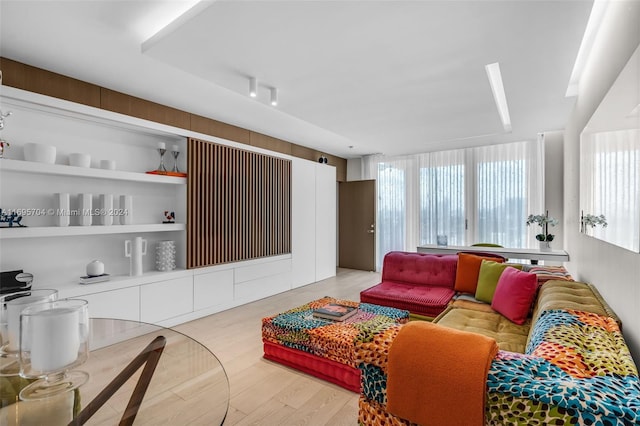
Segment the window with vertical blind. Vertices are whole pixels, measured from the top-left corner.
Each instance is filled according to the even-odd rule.
[[[531,141],[430,153],[398,158],[385,158],[381,156],[372,156],[365,159],[365,178],[376,178],[378,182],[378,267],[385,253],[392,250],[405,250],[414,251],[418,245],[437,244],[437,235],[446,235],[449,245],[468,245],[480,242],[493,243],[515,248],[526,247],[535,240],[526,224],[527,214],[543,211],[543,139],[536,141]]]

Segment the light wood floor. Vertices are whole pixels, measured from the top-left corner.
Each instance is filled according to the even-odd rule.
[[[261,325],[262,318],[325,296],[358,300],[360,291],[378,283],[381,277],[378,273],[340,269],[335,277],[174,327],[205,345],[219,358],[227,373],[230,385],[230,405],[225,425],[351,425],[357,425],[357,411],[358,395],[340,387],[262,358]]]

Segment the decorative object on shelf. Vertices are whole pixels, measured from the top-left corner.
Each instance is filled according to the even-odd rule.
[[[22,216],[17,214],[19,213],[14,211],[10,213],[5,213],[1,207],[0,209],[0,227],[8,227],[10,228],[15,226],[20,227],[26,227],[26,225],[21,224]]]
[[[437,245],[440,246],[447,246],[448,244],[448,240],[447,235],[437,235]]]
[[[121,195],[119,199],[119,210],[121,213],[119,220],[121,225],[129,225],[133,224],[133,203],[131,195]]]
[[[608,224],[604,215],[596,215],[586,214],[586,216],[582,210],[581,213],[581,232],[589,234],[592,229],[599,225],[606,228]]]
[[[168,224],[172,224],[175,223],[175,212],[171,211],[164,211],[164,219],[165,219],[162,223]]]
[[[558,224],[558,220],[550,216],[547,210],[545,214],[535,215],[529,215],[526,222],[527,226],[531,225],[533,222],[542,228],[542,232],[536,235],[536,239],[540,244],[540,251],[547,251],[551,250],[550,246],[550,242],[554,240],[554,235],[549,233],[549,226],[553,227]]]
[[[69,156],[69,166],[88,168],[91,166],[91,155],[84,153],[70,153]]]
[[[175,241],[161,241],[157,243],[156,250],[156,269],[159,271],[168,271],[172,270],[176,268],[176,263],[175,258],[176,252]]]
[[[86,272],[87,276],[92,277],[103,275],[105,271],[105,268],[104,263],[98,260],[94,260],[92,261],[86,265]]]
[[[11,145],[9,143],[0,137],[0,159],[4,158],[4,154],[5,150]],[[11,111],[4,113],[0,109],[0,130],[3,130],[5,125],[4,119],[12,115]]]
[[[115,170],[116,168],[116,163],[114,160],[110,160],[106,159],[108,160],[101,160],[100,163],[100,167],[101,169],[110,170]]]
[[[78,299],[65,299],[30,306],[22,311],[20,331],[20,376],[30,379],[40,379],[21,389],[20,396],[22,400],[42,399],[73,390],[87,382],[89,375],[81,371],[71,371],[71,369],[85,362],[88,357],[89,318],[87,301]]]
[[[100,275],[94,276],[81,276],[79,280],[79,284],[83,284],[83,285],[96,283],[108,281],[110,280],[110,275],[105,273]]]
[[[105,226],[109,226],[113,224],[113,194],[100,194],[100,212],[101,224]]]
[[[24,156],[26,161],[40,162],[43,163],[54,164],[56,159],[56,147],[48,145],[37,143],[28,143],[24,145]]]
[[[63,227],[69,226],[70,222],[70,193],[55,193],[54,196],[55,223],[56,226]]]
[[[167,172],[166,168],[164,164],[164,156],[166,152],[166,146],[164,142],[160,142],[158,143],[158,147],[157,149],[160,155],[160,163],[157,169],[158,172]]]
[[[92,193],[82,193],[78,195],[78,208],[79,212],[78,216],[80,221],[79,225],[84,226],[92,226]]]
[[[135,237],[133,241],[129,240],[125,241],[125,256],[130,258],[130,276],[139,276],[143,274],[143,269],[142,256],[146,255],[147,251],[147,240],[140,237]]]
[[[180,173],[178,167],[178,165],[177,160],[180,153],[178,145],[173,145],[172,149],[172,153],[174,160],[174,165],[172,171],[172,172],[176,173]]]
[[[4,295],[0,297],[0,329],[2,336],[2,346],[0,350],[1,355],[13,354],[17,355],[20,345],[19,337],[20,335],[20,316],[23,310],[33,305],[54,301],[57,299],[58,290],[50,289],[37,289],[35,290],[27,290]]]
[[[150,171],[145,172],[151,174],[155,174],[171,176],[178,177],[186,177],[187,173],[179,172],[177,168],[177,158],[179,154],[179,150],[178,145],[173,145],[173,149],[172,153],[175,161],[174,167],[172,171],[167,171],[164,162],[164,156],[166,152],[166,144],[163,142],[159,142],[158,145],[158,149],[157,149],[160,154],[160,164],[156,170]]]
[[[322,155],[321,155],[318,160],[319,163],[323,164],[327,164],[328,162],[328,160],[326,156]]]
[[[0,159],[3,159],[4,157],[5,150],[9,147],[10,147],[10,144],[6,141],[4,139],[0,138]]]

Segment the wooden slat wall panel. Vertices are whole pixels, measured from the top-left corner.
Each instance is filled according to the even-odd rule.
[[[291,161],[240,149],[189,138],[188,143],[188,191],[187,262],[189,269],[282,254],[291,253]]]

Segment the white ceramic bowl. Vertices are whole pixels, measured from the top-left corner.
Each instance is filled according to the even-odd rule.
[[[91,157],[89,154],[79,153],[71,153],[73,154],[69,154],[69,163],[71,166],[88,168],[91,164]]]
[[[116,166],[116,162],[113,160],[101,160],[100,163],[100,168],[102,169],[111,170],[115,170]]]
[[[24,154],[25,160],[29,161],[45,163],[54,164],[56,159],[56,147],[43,144],[35,143],[28,143],[24,145]]]

